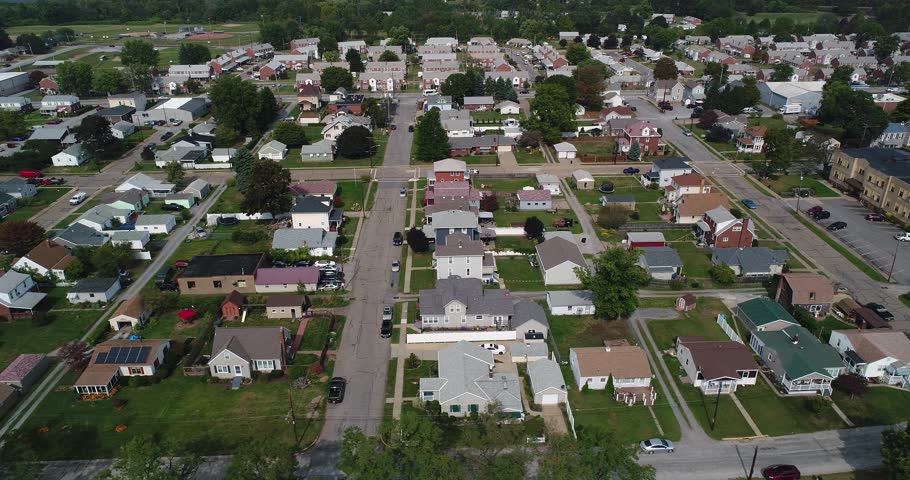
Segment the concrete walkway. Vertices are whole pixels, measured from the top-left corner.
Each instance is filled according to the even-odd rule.
[[[519,166],[516,158],[513,152],[498,152],[498,157],[500,165],[504,167],[510,168],[516,168]]]
[[[758,427],[747,411],[742,405],[735,394],[736,393],[730,393],[730,397],[737,408],[740,412],[747,423],[753,431],[756,436],[763,436]]]
[[[830,400],[831,405],[836,414],[850,427],[855,427],[856,425],[850,420],[833,400]]]
[[[555,434],[566,436],[569,434],[568,428],[566,424],[561,405],[542,405],[540,414],[543,418],[548,431]]]
[[[304,333],[308,322],[308,317],[302,317],[299,324],[294,341],[293,345],[292,352],[298,352],[299,347],[302,342]]]
[[[408,303],[402,304],[402,312],[400,322],[402,331],[399,336],[399,341],[397,347],[397,358],[395,374],[395,384],[393,396],[393,405],[392,412],[393,418],[400,418],[403,399],[404,370],[406,357],[405,354],[407,350],[406,345],[407,320],[408,314]]]
[[[572,209],[582,227],[584,243],[580,241],[577,242],[582,253],[589,254],[597,254],[605,250],[603,243],[599,238],[597,234],[597,230],[589,215],[577,199],[574,193],[565,179],[560,179],[564,195],[567,202]]]

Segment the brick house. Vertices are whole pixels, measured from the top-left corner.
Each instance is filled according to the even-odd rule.
[[[755,237],[754,223],[748,218],[737,219],[727,209],[719,207],[705,213],[704,218],[696,224],[698,228],[697,233],[699,239],[716,248],[750,248]]]
[[[648,121],[636,121],[627,125],[623,130],[623,138],[618,142],[620,149],[623,153],[628,153],[632,143],[635,142],[639,144],[642,155],[657,154],[662,150],[664,144],[661,141],[661,134],[658,128]]]

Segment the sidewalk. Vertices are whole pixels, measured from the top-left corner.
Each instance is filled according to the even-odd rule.
[[[393,401],[392,414],[393,418],[400,418],[403,400],[404,369],[406,357],[405,352],[407,351],[406,344],[407,323],[408,311],[408,303],[402,304],[402,310],[400,322],[400,329],[402,330],[399,336],[399,341],[397,347],[397,358],[395,374],[395,386],[393,396]]]

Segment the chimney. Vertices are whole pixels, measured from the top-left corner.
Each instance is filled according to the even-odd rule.
[[[488,378],[491,379],[493,378],[493,373],[491,369],[490,372],[488,374]]]
[[[799,335],[797,334],[795,334],[792,339],[791,342],[792,344],[797,345],[799,344]]]

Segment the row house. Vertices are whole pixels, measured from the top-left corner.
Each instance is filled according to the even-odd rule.
[[[910,146],[910,122],[901,123],[889,122],[882,134],[877,139],[873,141],[872,146],[888,148],[901,148]]]
[[[455,50],[458,45],[457,39],[453,37],[429,37],[425,42],[425,46],[444,47],[448,48],[452,51]]]
[[[769,50],[780,51],[795,51],[803,53],[807,53],[813,50],[807,42],[776,42],[769,46]]]
[[[367,59],[370,61],[379,61],[381,56],[387,51],[392,53],[400,58],[404,58],[404,54],[402,46],[382,45],[378,46],[367,46]]]
[[[703,62],[708,63],[718,63],[727,65],[731,65],[737,63],[737,61],[734,57],[722,52],[712,51],[703,60]]]
[[[705,60],[713,51],[713,50],[700,46],[694,46],[686,49],[685,52],[686,57],[692,60],[701,62],[705,62]]]
[[[314,74],[321,75],[325,69],[333,67],[341,68],[347,71],[350,71],[350,63],[346,61],[339,61],[335,62],[313,62],[310,67]]]
[[[727,46],[733,47],[741,49],[754,43],[754,38],[749,35],[730,35],[732,36],[720,37],[718,38],[715,43],[716,48],[721,49]]]
[[[460,69],[460,63],[457,61],[445,61],[441,60],[439,61],[426,61],[421,64],[424,75],[429,72],[448,72],[457,73]]]
[[[256,57],[257,58],[270,57],[274,55],[275,49],[271,44],[267,43],[263,43],[261,44],[257,44],[242,48],[250,58]]]
[[[198,64],[196,65],[173,65],[169,66],[168,71],[169,75],[186,76],[193,79],[201,79],[206,80],[211,78],[213,74],[213,70],[211,64]]]
[[[290,49],[296,54],[313,53],[313,58],[318,58],[318,46],[320,39],[316,37],[311,37],[309,38],[295,39],[290,42]]]
[[[818,65],[830,65],[835,58],[842,59],[849,57],[853,55],[851,50],[839,49],[837,50],[812,50],[806,54],[806,58]]]
[[[686,35],[684,38],[684,42],[689,45],[706,45],[711,44],[711,40],[709,36],[697,35]]]
[[[388,62],[376,61],[371,61],[366,63],[364,69],[364,73],[399,73],[406,76],[407,70],[407,66],[405,61],[392,61]]]
[[[297,73],[295,77],[295,87],[298,91],[305,86],[316,86],[317,88],[321,86],[321,78],[319,74],[313,73]]]
[[[445,61],[449,62],[458,60],[456,53],[427,53],[422,56],[421,62],[436,61]]]
[[[426,90],[433,89],[438,89],[450,75],[460,72],[456,71],[439,72],[427,72],[425,71],[421,79],[422,89]]]
[[[468,56],[497,54],[501,53],[498,47],[494,44],[495,45],[469,45],[465,50]]]
[[[832,67],[847,66],[856,68],[871,69],[875,69],[878,65],[877,59],[873,56],[851,56],[849,57],[833,59],[831,63]]]
[[[353,49],[357,52],[362,55],[367,53],[367,44],[362,40],[355,40],[353,41],[346,41],[338,42],[338,51],[341,56],[344,57],[348,51]]]
[[[496,41],[490,37],[472,37],[468,42],[468,46],[485,46],[490,47],[488,46],[496,47],[497,45]]]
[[[424,45],[417,48],[417,56],[422,59],[427,55],[449,54],[453,54],[453,48],[446,46]]]
[[[505,63],[505,58],[503,54],[498,52],[496,53],[481,53],[469,55],[465,61],[468,64],[478,65],[486,69],[488,69],[500,64]]]
[[[81,106],[79,97],[72,95],[49,95],[42,98],[40,109],[42,114],[49,115],[54,115],[62,113],[67,114],[77,111]]]
[[[361,90],[394,92],[406,86],[405,72],[389,71],[383,72],[366,72],[359,75],[358,79]]]
[[[298,71],[308,68],[311,57],[307,54],[293,54],[289,55],[285,54],[280,54],[273,57],[273,62],[278,62],[288,69]]]

